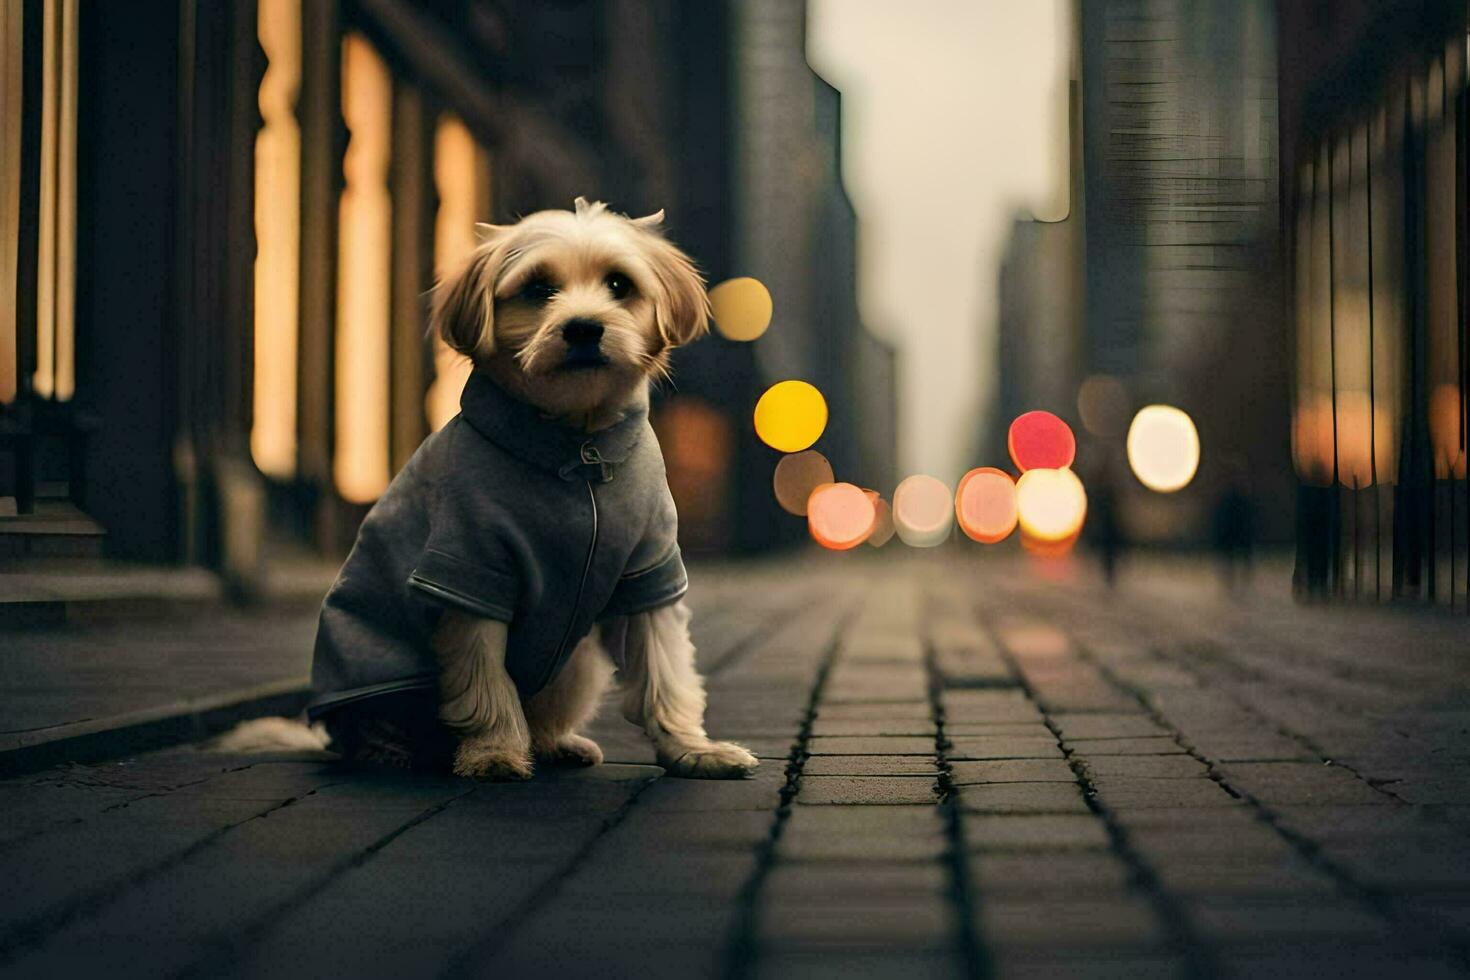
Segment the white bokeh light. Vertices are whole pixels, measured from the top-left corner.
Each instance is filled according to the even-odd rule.
[[[1163,493],[1175,492],[1188,485],[1195,475],[1200,459],[1200,444],[1196,427],[1187,413],[1175,407],[1155,404],[1144,407],[1135,416],[1129,428],[1127,439],[1127,454],[1130,466],[1137,479],[1149,489]]]

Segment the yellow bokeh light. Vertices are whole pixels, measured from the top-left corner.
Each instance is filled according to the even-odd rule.
[[[824,398],[816,388],[805,381],[787,380],[775,384],[761,396],[754,410],[754,423],[757,434],[762,441],[773,448],[786,453],[796,453],[811,447],[823,433],[828,419],[828,409]]]
[[[909,476],[899,484],[894,493],[892,509],[894,523],[901,541],[913,547],[934,547],[948,538],[954,515],[953,498],[947,485],[934,477],[920,474]]]
[[[1029,470],[1021,476],[1016,486],[1016,501],[1020,527],[1024,534],[1042,542],[1061,542],[1075,535],[1080,531],[1086,515],[1087,503],[1085,491],[1079,478],[1069,469],[1038,469]]]
[[[1130,466],[1137,479],[1147,487],[1158,492],[1167,493],[1181,489],[1193,479],[1200,460],[1200,443],[1195,425],[1187,413],[1175,407],[1155,404],[1144,407],[1134,417],[1127,436],[1127,454]]]
[[[786,455],[778,463],[773,474],[773,489],[778,502],[784,511],[797,516],[806,516],[808,499],[817,487],[835,482],[834,472],[830,463],[822,454],[814,450]]]
[[[747,342],[759,338],[768,328],[772,317],[773,305],[769,292],[759,280],[747,276],[726,280],[709,291],[709,295],[716,330],[729,340]]]

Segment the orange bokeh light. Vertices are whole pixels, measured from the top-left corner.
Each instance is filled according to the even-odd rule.
[[[1018,517],[1015,484],[1010,475],[991,466],[970,470],[961,480],[955,498],[955,514],[961,530],[973,540],[987,544],[1000,542],[1010,535],[1017,525]]]
[[[1022,414],[1013,421],[1008,432],[1008,447],[1012,460],[1022,473],[1032,469],[1060,469],[1071,466],[1075,458],[1076,440],[1071,428],[1057,416],[1049,412],[1037,410]]]
[[[848,550],[864,542],[874,530],[877,522],[877,511],[870,493],[848,483],[833,483],[817,487],[811,494],[807,504],[807,515],[810,534],[819,545],[832,550]]]

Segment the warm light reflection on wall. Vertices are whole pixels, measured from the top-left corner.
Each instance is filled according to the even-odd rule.
[[[1466,405],[1456,384],[1443,383],[1435,386],[1430,395],[1429,416],[1430,435],[1436,479],[1466,479],[1467,471],[1466,437],[1467,430]]]
[[[380,495],[389,483],[389,359],[391,203],[387,182],[390,159],[392,84],[388,68],[368,41],[359,34],[345,36],[342,48],[342,114],[350,135],[343,166],[345,181],[339,208],[339,261],[334,385],[335,397],[334,481],[341,496],[352,503],[368,503]]]
[[[1334,476],[1342,486],[1355,489],[1395,482],[1397,447],[1392,414],[1382,406],[1372,402],[1365,390],[1342,390],[1337,393],[1335,409],[1331,395],[1317,395],[1315,399],[1301,404],[1293,420],[1293,454],[1301,479],[1310,485],[1331,486]]]
[[[77,44],[78,0],[46,0],[43,11],[41,140],[39,186],[39,235],[37,259],[37,352],[33,386],[38,397],[70,400],[75,390],[74,340],[76,177]]]
[[[255,225],[257,249],[254,271],[254,377],[251,452],[262,473],[282,479],[293,476],[296,469],[298,311],[300,208],[300,132],[294,112],[301,75],[301,0],[260,0],[258,11],[258,36],[268,61],[259,89],[259,105],[263,123],[255,144]]]
[[[447,112],[437,123],[434,141],[434,183],[440,203],[435,224],[434,263],[436,277],[445,274],[460,263],[476,246],[475,223],[489,218],[489,168],[485,153],[462,122]],[[461,392],[471,370],[470,359],[454,352],[436,334],[433,338],[435,376],[426,395],[425,408],[430,430],[437,431],[458,413]]]
[[[21,104],[23,49],[22,45],[23,3],[0,3],[0,405],[14,401],[18,391],[18,352],[16,272],[18,268]]]
[[[681,544],[692,550],[715,550],[727,546],[731,530],[727,516],[726,488],[730,485],[730,474],[734,451],[734,437],[731,421],[711,405],[692,396],[677,396],[670,399],[653,414],[652,423],[664,457],[668,485],[679,514]]]

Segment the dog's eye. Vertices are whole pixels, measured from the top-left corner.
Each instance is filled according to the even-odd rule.
[[[546,279],[537,277],[528,282],[523,288],[521,292],[522,297],[533,303],[544,303],[556,295],[557,291],[556,287]]]
[[[606,284],[613,297],[618,300],[624,299],[631,292],[632,284],[627,277],[619,273],[611,273],[606,280]]]

